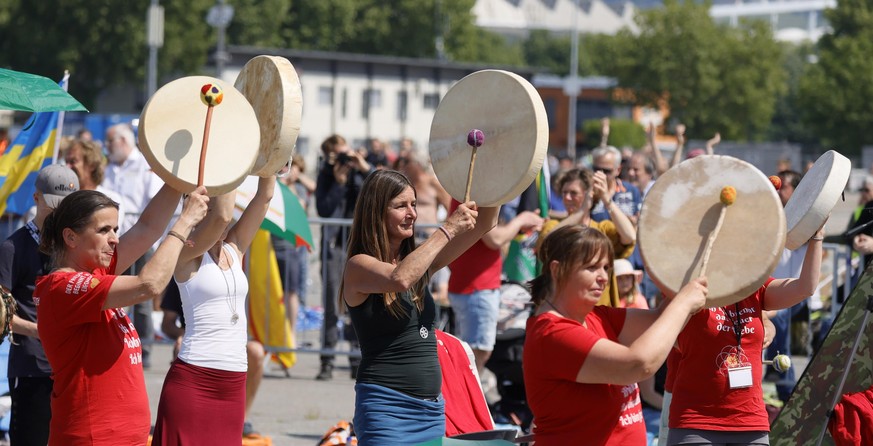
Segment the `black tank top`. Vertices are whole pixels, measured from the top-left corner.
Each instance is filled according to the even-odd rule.
[[[372,294],[359,306],[349,308],[350,316],[361,346],[362,358],[357,377],[358,382],[380,385],[420,399],[435,399],[441,394],[441,372],[437,355],[436,338],[434,333],[435,307],[433,299],[428,290],[423,298],[424,308],[421,313],[411,301],[411,291],[397,294],[406,313],[398,318],[391,315],[385,306],[382,294]]]

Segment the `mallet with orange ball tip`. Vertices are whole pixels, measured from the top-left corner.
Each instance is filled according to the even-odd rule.
[[[722,205],[717,223],[715,227],[709,236],[703,258],[700,274],[700,276],[704,276],[707,268],[712,248],[722,226],[726,212],[727,207],[733,204],[736,199],[737,193],[735,188],[731,186],[726,186],[722,188],[720,195],[720,200]]]
[[[197,187],[202,186],[204,182],[204,172],[206,155],[212,115],[214,106],[221,104],[224,96],[221,87],[216,84],[206,84],[201,87],[200,94],[200,99],[207,107],[207,112],[199,162],[198,178]]]
[[[776,175],[773,175],[769,177],[768,178],[773,185],[776,190],[780,190],[782,185],[782,181],[780,177]]]

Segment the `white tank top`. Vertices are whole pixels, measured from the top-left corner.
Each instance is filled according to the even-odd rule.
[[[186,324],[185,333],[178,357],[188,364],[226,371],[243,372],[247,371],[247,360],[246,347],[247,340],[246,297],[248,293],[248,281],[235,250],[223,242],[222,247],[233,262],[229,271],[222,270],[212,259],[208,253],[204,253],[199,270],[191,279],[185,282],[178,282]]]

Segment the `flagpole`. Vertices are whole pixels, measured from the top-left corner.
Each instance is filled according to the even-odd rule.
[[[58,115],[53,152],[52,164],[57,164],[58,162],[59,151],[62,137],[62,132],[65,115],[65,111],[60,111]],[[64,91],[68,91],[68,82],[70,75],[69,71],[65,70],[61,85]]]

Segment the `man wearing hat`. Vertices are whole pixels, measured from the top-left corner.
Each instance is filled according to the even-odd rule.
[[[8,376],[12,402],[12,414],[9,433],[12,443],[18,445],[45,445],[48,441],[51,414],[50,403],[53,385],[50,367],[37,333],[37,311],[32,299],[36,278],[49,272],[51,267],[49,257],[39,252],[38,246],[41,228],[45,219],[61,201],[64,197],[80,189],[77,175],[67,167],[55,164],[47,166],[39,171],[36,181],[36,190],[33,196],[36,206],[35,218],[7,238],[0,246],[0,286],[11,293],[17,305],[17,309],[12,319],[13,342],[10,347],[8,366]]]

